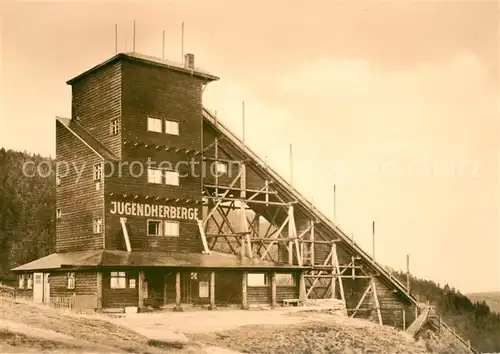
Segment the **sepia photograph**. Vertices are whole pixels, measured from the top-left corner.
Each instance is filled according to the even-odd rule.
[[[0,353],[279,354],[500,354],[500,2],[496,0],[209,0],[65,0],[4,0],[0,5]]]

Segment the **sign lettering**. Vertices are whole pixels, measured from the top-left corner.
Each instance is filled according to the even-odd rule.
[[[133,216],[151,217],[160,218],[194,220],[198,220],[199,216],[199,209],[190,207],[179,207],[160,205],[154,205],[129,202],[123,202],[111,201],[110,214]]]

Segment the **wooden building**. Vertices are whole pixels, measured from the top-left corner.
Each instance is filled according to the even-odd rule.
[[[56,297],[72,296],[85,306],[98,309],[115,309],[171,306],[179,310],[184,304],[205,304],[211,307],[236,304],[246,308],[254,304],[276,306],[288,300],[337,298],[344,302],[350,316],[369,318],[379,323],[406,329],[420,313],[419,304],[406,288],[269,166],[264,162],[202,105],[202,96],[205,86],[218,78],[196,67],[193,54],[187,54],[182,65],[134,53],[120,53],[67,82],[72,88],[72,118],[56,118],[57,173],[56,253],[13,269],[20,274],[19,291],[39,302],[49,302]]]

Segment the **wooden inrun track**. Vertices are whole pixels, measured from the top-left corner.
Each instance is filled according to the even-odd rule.
[[[209,253],[222,243],[229,248],[229,252],[245,257],[284,263],[305,268],[299,283],[300,301],[310,298],[341,298],[349,315],[369,318],[381,324],[393,324],[415,335],[425,322],[434,320],[429,311],[421,307],[416,297],[412,295],[406,287],[383,266],[376,261],[374,253],[370,255],[362,249],[358,243],[317,208],[294,187],[282,177],[218,120],[214,115],[204,108],[202,125],[204,130],[201,152],[202,161],[229,163],[234,161],[239,163],[233,179],[215,177],[202,179],[202,191],[207,212],[199,226],[204,252]],[[267,231],[263,236],[259,229],[259,217],[265,218],[269,224],[274,226],[274,231]],[[239,212],[238,225],[233,225],[228,214],[233,211]],[[454,336],[462,343],[468,343],[453,331]],[[468,345],[471,352],[478,353]],[[349,292],[344,288],[349,284]]]

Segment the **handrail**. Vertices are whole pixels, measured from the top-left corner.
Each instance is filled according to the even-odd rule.
[[[449,333],[450,333],[464,345],[474,353],[479,353],[476,349],[472,348],[469,343],[458,334],[447,324],[443,321],[438,318],[439,317],[435,315],[431,315],[428,317],[434,320],[438,320],[441,322],[439,322],[442,327]]]
[[[284,187],[299,201],[306,206],[311,204],[296,188],[291,185],[266,163],[254,152],[238,137],[233,133],[213,115],[208,109],[204,108],[203,111],[203,117],[208,121],[216,128],[220,130],[225,136],[230,138],[233,144],[234,144],[253,159],[264,167],[268,173]],[[335,232],[351,247],[357,252],[363,255],[366,260],[370,262],[372,266],[387,277],[396,285],[400,288],[400,289],[414,305],[418,305],[417,299],[409,293],[405,286],[396,278],[391,275],[384,267],[379,264],[358,245],[355,241],[351,240],[347,234],[335,224],[317,208],[313,208],[323,222]]]

